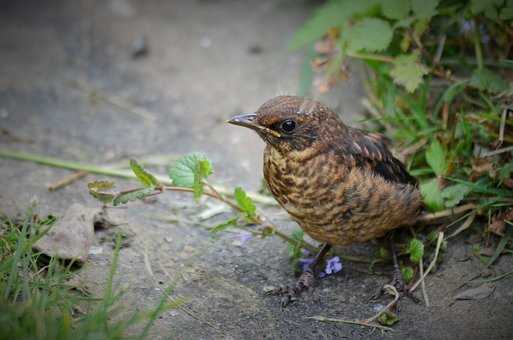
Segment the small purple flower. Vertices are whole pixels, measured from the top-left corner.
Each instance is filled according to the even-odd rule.
[[[314,262],[314,258],[300,258],[298,261],[298,263],[300,267],[302,272],[304,272],[310,269],[311,264]]]
[[[339,257],[338,256],[334,256],[327,261],[325,269],[326,274],[331,275],[329,274],[336,273],[342,270],[343,267]]]
[[[474,30],[475,25],[473,21],[464,20],[461,25],[460,31],[464,34],[467,34]]]
[[[243,246],[246,242],[253,238],[253,236],[250,232],[244,231],[240,231],[238,234],[238,244],[239,246]]]

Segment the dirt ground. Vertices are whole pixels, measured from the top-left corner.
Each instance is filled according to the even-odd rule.
[[[266,100],[278,94],[297,93],[302,54],[287,52],[286,43],[315,6],[314,2],[289,0],[275,1],[197,0],[191,1],[133,1],[125,0],[37,1],[0,1],[0,148],[35,152],[65,159],[98,164],[126,163],[128,158],[175,158],[192,151],[203,151],[213,160],[215,170],[212,181],[229,186],[239,185],[257,191],[261,182],[261,152],[264,144],[248,131],[224,124],[224,120],[234,113],[253,111]],[[201,221],[197,212],[211,208],[214,202],[203,201],[198,205],[186,194],[167,194],[150,203],[135,203],[126,208],[115,208],[112,213],[125,222],[116,229],[131,235],[129,246],[122,248],[117,283],[127,291],[125,304],[131,310],[156,306],[165,285],[175,284],[174,294],[185,300],[188,313],[180,310],[167,312],[158,319],[152,333],[153,338],[204,339],[319,339],[352,338],[447,339],[511,339],[513,335],[513,286],[511,277],[494,283],[494,291],[490,296],[479,300],[453,301],[461,285],[481,271],[482,267],[465,241],[469,233],[450,241],[443,265],[426,281],[431,307],[405,300],[400,303],[400,320],[392,334],[345,324],[318,323],[305,317],[317,315],[344,318],[362,318],[375,314],[376,302],[368,302],[369,296],[390,278],[364,273],[366,266],[345,262],[343,272],[323,280],[314,291],[284,310],[277,298],[264,296],[263,287],[294,282],[294,277],[288,261],[286,244],[277,239],[251,240],[240,247],[236,234],[227,234],[215,239],[204,229],[223,216]],[[12,215],[23,211],[35,201],[41,214],[62,214],[73,201],[92,207],[100,206],[87,194],[86,181],[103,176],[91,175],[56,192],[49,192],[46,185],[61,179],[71,172],[25,162],[1,159],[0,211]],[[79,275],[82,282],[93,291],[100,293],[112,251],[110,235],[98,232],[94,251]],[[357,121],[362,90],[360,69],[356,68],[352,79],[322,99],[340,112],[346,121]],[[266,214],[289,233],[296,226],[276,208],[264,208]],[[149,47],[148,55],[134,59],[131,54],[143,36]],[[375,246],[371,244],[336,250],[345,253],[371,254]],[[501,257],[494,269],[498,274],[512,269],[512,258]],[[143,110],[130,110],[105,99],[116,98]],[[389,273],[390,267],[378,267],[379,272]],[[164,174],[165,166],[158,164],[156,171]],[[121,186],[128,187],[134,182],[120,181]]]

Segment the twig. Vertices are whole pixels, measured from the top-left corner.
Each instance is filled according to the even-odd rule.
[[[366,322],[370,323],[374,321],[396,304],[400,297],[400,295],[397,290],[393,285],[388,284],[384,286],[384,289],[387,290],[391,291],[394,296],[394,299],[377,313],[377,314],[365,320]]]
[[[440,248],[444,237],[444,233],[443,232],[439,232],[436,246],[435,250],[435,254],[433,259],[428,267],[426,271],[419,279],[409,290],[410,293],[413,293],[418,286],[418,285],[422,283],[425,279],[436,263],[436,262],[438,258]]]
[[[382,114],[375,105],[372,104],[368,97],[361,100],[361,102],[362,106],[367,110],[370,115],[374,118],[379,121],[379,124],[382,124],[385,129],[390,132],[395,130],[394,129],[385,119],[384,120]]]
[[[392,328],[380,325],[375,322],[378,318],[396,304],[400,297],[400,295],[395,287],[391,285],[385,285],[384,288],[389,291],[394,295],[394,299],[388,304],[384,307],[376,314],[371,317],[364,320],[341,319],[337,318],[332,318],[321,316],[316,316],[306,317],[307,319],[311,319],[322,322],[335,322],[340,323],[353,324],[367,327],[376,328],[388,331],[393,331]]]
[[[109,167],[64,160],[57,158],[40,155],[31,153],[27,153],[13,150],[0,149],[0,157],[19,160],[30,161],[40,164],[60,168],[83,171],[108,176],[133,179],[137,177],[130,171],[122,169],[116,169]],[[258,203],[269,205],[277,205],[276,201],[271,197],[251,192],[247,192],[248,196],[253,200]],[[213,185],[217,191],[225,195],[229,196],[233,195],[232,191],[225,187],[218,185]],[[172,185],[172,181],[167,176],[155,175],[159,182],[165,185]]]
[[[463,231],[470,227],[476,216],[476,212],[474,211],[472,212],[471,212],[467,218],[458,229],[448,236],[448,238],[451,238],[457,235]]]
[[[498,137],[499,146],[502,145],[502,144],[504,140],[504,134],[506,122],[507,117],[511,109],[507,107],[505,107],[501,115],[501,118],[499,132],[499,139]]]
[[[428,142],[427,138],[423,138],[416,143],[412,145],[409,146],[401,151],[399,155],[400,157],[404,161],[409,155],[414,154]]]
[[[320,316],[315,316],[307,317],[305,318],[323,322],[331,322],[340,323],[353,324],[362,326],[367,327],[376,328],[388,331],[393,331],[393,329],[389,327],[384,326],[374,323],[369,323],[365,320],[353,320],[349,319],[331,318],[322,316],[318,315]]]
[[[83,178],[84,177],[89,173],[85,171],[78,171],[48,185],[48,190],[51,191],[55,191],[72,183],[79,179]]]
[[[424,223],[430,223],[436,220],[443,218],[461,214],[462,213],[471,210],[478,208],[476,207],[478,206],[473,203],[469,203],[464,205],[449,209],[444,210],[439,212],[433,213],[424,214],[418,217],[417,222]]]
[[[506,152],[513,151],[513,146],[509,146],[504,148],[492,151],[487,152],[482,155],[482,157],[488,157],[492,156]],[[504,136],[502,136],[502,140],[504,140]],[[499,138],[501,138],[500,136]]]
[[[230,206],[230,207],[239,211],[241,210],[238,205],[229,200],[228,200],[217,191],[215,187],[210,184],[206,181],[204,179],[204,184],[210,189],[213,195],[212,197],[216,198],[222,202]]]
[[[425,284],[425,280],[422,280],[421,283],[422,294],[426,305],[428,307],[430,306],[429,299],[427,293]],[[421,277],[424,277],[423,261],[422,257],[419,262],[419,270]]]
[[[439,38],[436,52],[434,57],[433,62],[435,65],[440,63],[440,62],[444,49],[447,36],[444,34]]]

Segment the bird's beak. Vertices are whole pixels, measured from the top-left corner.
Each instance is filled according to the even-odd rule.
[[[266,127],[262,126],[255,122],[256,117],[256,113],[244,113],[233,116],[227,123],[244,127],[260,132],[269,134],[279,138],[281,135],[277,132]]]
[[[234,116],[227,121],[227,123],[244,127],[249,128],[254,130],[258,129],[259,125],[254,122],[255,118],[256,118],[256,114],[252,113],[243,113]]]

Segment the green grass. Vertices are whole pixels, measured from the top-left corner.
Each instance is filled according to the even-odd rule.
[[[56,219],[50,216],[41,220],[29,212],[24,220],[16,221],[3,217],[0,221],[0,339],[124,339],[128,338],[143,339],[147,336],[157,317],[163,312],[177,305],[168,303],[167,297],[171,292],[170,288],[166,290],[160,301],[152,310],[144,312],[127,312],[122,306],[124,292],[116,289],[113,283],[116,274],[120,252],[121,237],[117,237],[109,273],[105,280],[103,296],[94,297],[67,282],[76,269],[74,263],[64,263],[54,258],[50,258],[33,250],[32,245],[50,229]],[[121,320],[120,315],[129,315]]]

